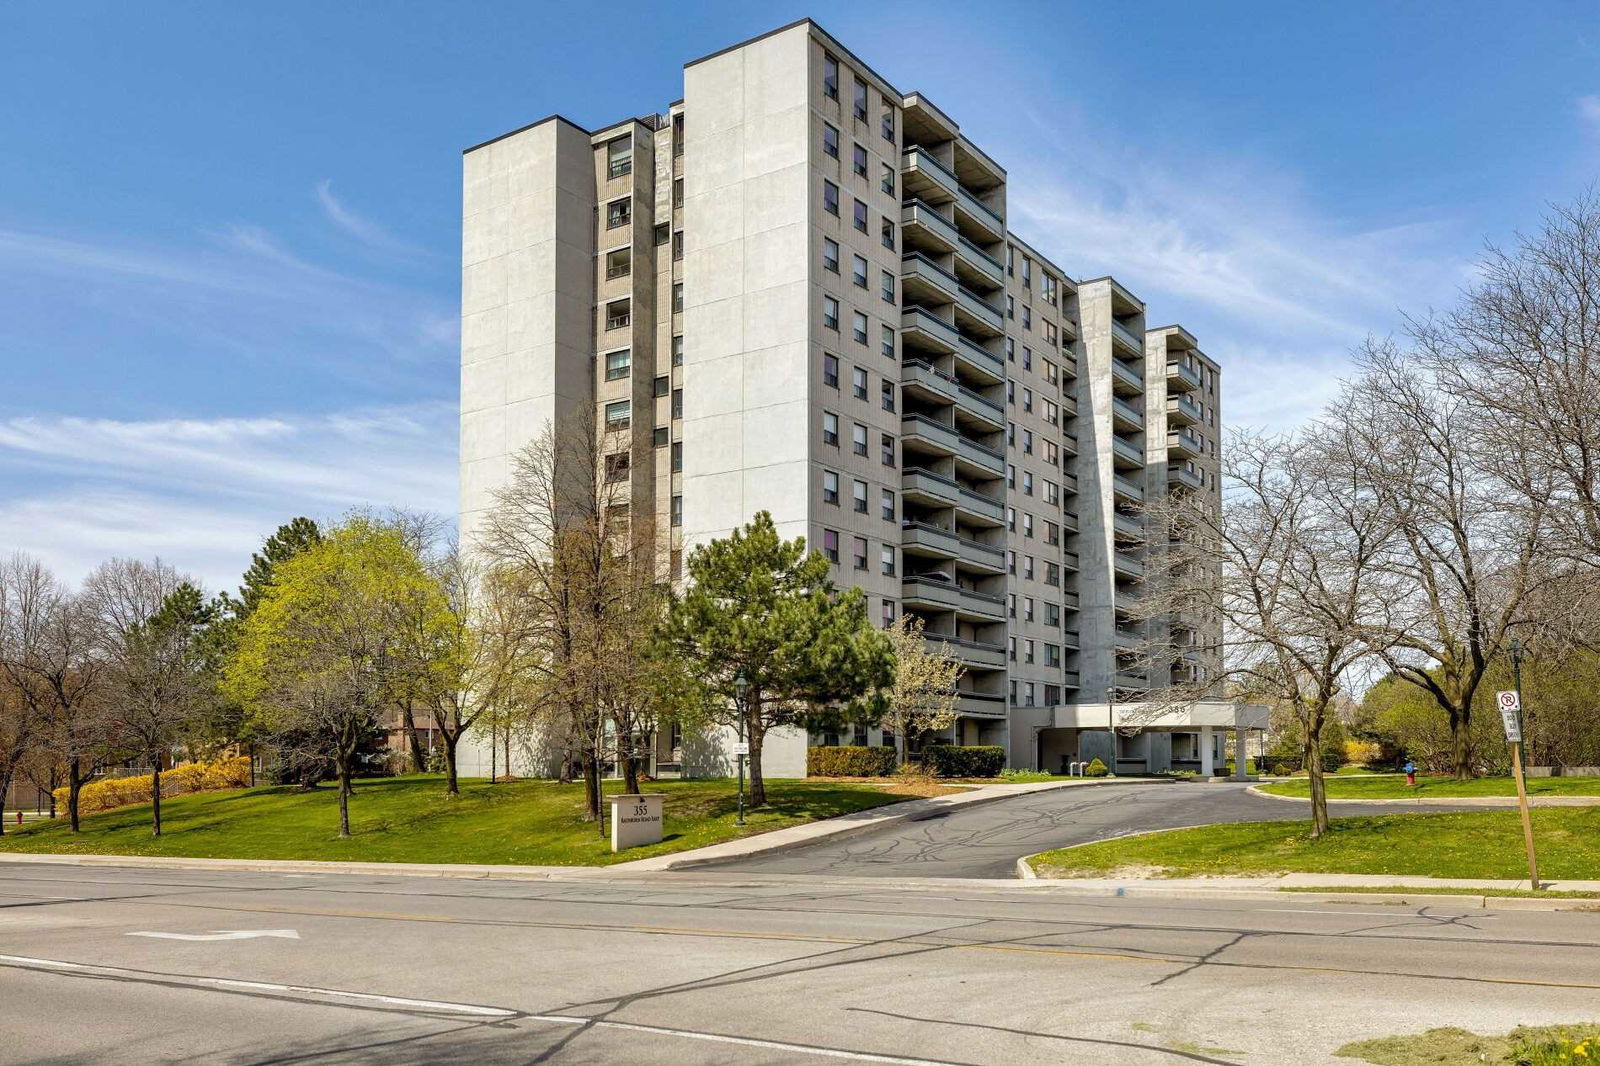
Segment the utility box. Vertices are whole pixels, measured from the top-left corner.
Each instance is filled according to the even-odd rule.
[[[613,852],[656,843],[663,839],[664,794],[626,794],[607,797],[611,805],[611,843]]]

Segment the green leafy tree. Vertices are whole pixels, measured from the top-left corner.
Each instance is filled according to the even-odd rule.
[[[859,589],[838,590],[829,579],[829,563],[821,554],[807,554],[804,538],[780,539],[770,514],[762,510],[744,528],[695,549],[688,562],[689,588],[671,604],[664,629],[666,641],[702,687],[701,705],[712,720],[738,727],[749,744],[752,804],[759,806],[767,802],[760,758],[766,734],[774,727],[821,728],[844,721],[876,721],[882,714],[886,690],[894,680],[894,658],[889,640],[868,621],[865,597]],[[742,675],[747,683],[742,717],[735,709],[735,679]]]
[[[393,528],[357,515],[274,568],[273,581],[243,624],[237,649],[224,671],[224,688],[281,743],[293,744],[300,753],[332,761],[339,781],[340,837],[349,837],[349,799],[360,749],[375,730],[381,709],[393,700],[395,686],[413,683],[418,672],[436,666],[409,660],[417,647],[447,647],[451,615],[443,594],[405,539]],[[439,639],[417,642],[410,628],[419,603],[425,605],[422,626],[439,632]]]

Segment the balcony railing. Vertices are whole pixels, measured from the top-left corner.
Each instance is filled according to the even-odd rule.
[[[1122,359],[1114,358],[1110,361],[1113,377],[1132,387],[1136,391],[1142,392],[1144,388],[1144,381],[1143,376],[1140,372],[1129,366]]]
[[[1144,497],[1143,489],[1138,483],[1129,478],[1119,474],[1113,474],[1112,480],[1114,492],[1122,495],[1134,501],[1142,501]]]
[[[1144,339],[1119,321],[1113,319],[1111,332],[1114,338],[1121,341],[1134,353],[1142,357],[1144,353]]]
[[[1201,422],[1201,413],[1198,404],[1187,394],[1180,394],[1168,398],[1166,407],[1169,421],[1178,425]]]
[[[1198,372],[1186,364],[1179,362],[1168,362],[1167,367],[1167,378],[1169,391],[1176,392],[1193,390],[1201,388],[1201,381]]]
[[[1144,416],[1142,411],[1118,397],[1113,396],[1111,405],[1114,415],[1119,415],[1124,419],[1138,428],[1142,428],[1144,424]]]
[[[613,179],[627,175],[631,173],[633,168],[632,159],[630,158],[611,161],[608,166],[608,178]]]

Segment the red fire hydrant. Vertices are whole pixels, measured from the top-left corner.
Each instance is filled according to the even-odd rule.
[[[1416,787],[1416,779],[1415,772],[1416,768],[1414,763],[1408,760],[1403,769],[1407,778],[1407,783],[1409,787]]]

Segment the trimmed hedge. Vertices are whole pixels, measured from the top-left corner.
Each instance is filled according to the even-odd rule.
[[[197,792],[248,787],[250,780],[250,758],[242,756],[209,763],[189,763],[162,772],[162,798]],[[152,784],[151,774],[137,777],[103,778],[83,786],[80,793],[80,812],[86,813],[149,802]],[[57,805],[64,809],[69,799],[69,787],[54,789]]]
[[[967,777],[986,778],[996,776],[1005,764],[1005,751],[1001,746],[985,745],[965,746],[938,744],[925,747],[923,751],[923,760],[937,777]]]
[[[896,750],[892,747],[836,746],[819,746],[807,748],[807,775],[817,777],[879,777],[891,774],[895,771]]]
[[[1088,777],[1098,778],[1107,776],[1109,772],[1107,767],[1103,761],[1096,757],[1084,769],[1084,775]]]

